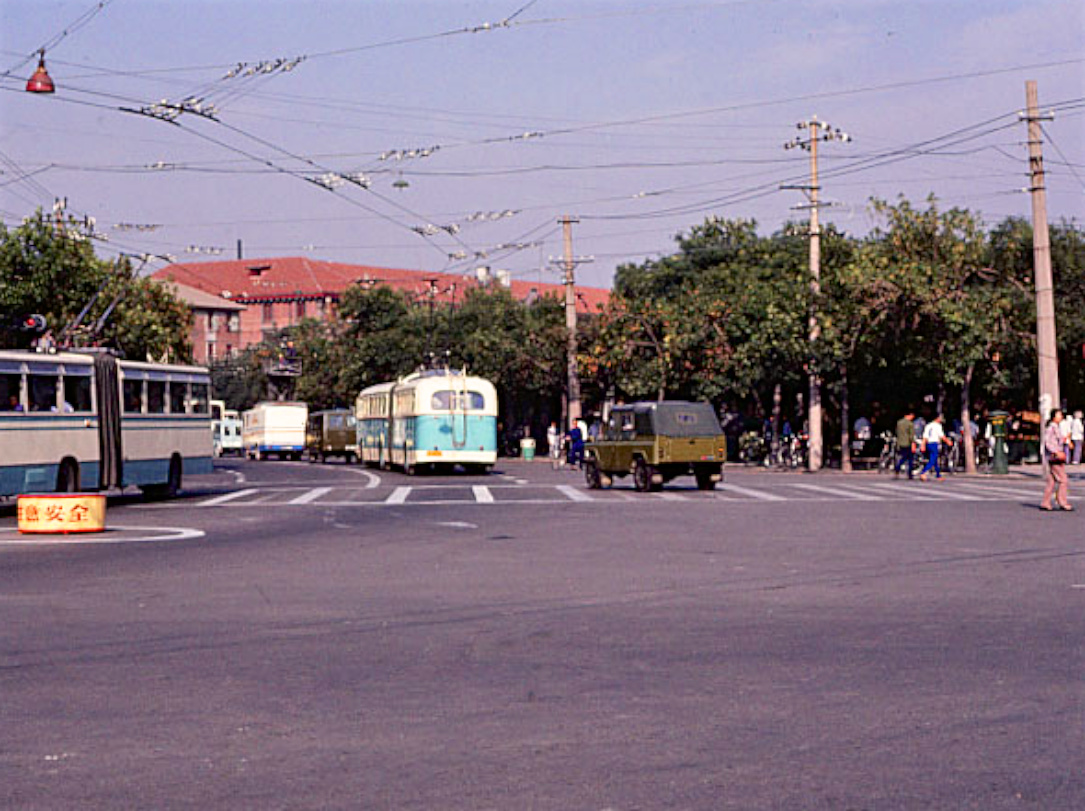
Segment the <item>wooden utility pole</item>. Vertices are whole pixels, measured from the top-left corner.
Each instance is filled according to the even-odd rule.
[[[1041,416],[1041,455],[1044,430],[1052,410],[1061,406],[1059,382],[1053,283],[1046,201],[1045,179],[1042,154],[1042,117],[1039,112],[1037,85],[1033,79],[1026,82],[1027,113],[1023,116],[1028,123],[1028,141],[1033,229],[1033,245],[1035,290],[1037,309],[1037,344],[1039,375],[1039,408]]]
[[[575,273],[576,261],[573,254],[572,227],[578,220],[567,215],[559,220],[563,227],[564,251],[564,274],[567,339],[567,403],[566,428],[581,417],[580,386],[577,358],[578,349],[576,300],[575,291]]]
[[[807,138],[798,137],[784,145],[786,149],[797,147],[809,151],[811,180],[809,186],[803,188],[809,198],[809,279],[810,305],[808,315],[808,330],[809,352],[807,420],[808,444],[808,468],[812,473],[821,469],[824,459],[823,416],[818,346],[821,336],[821,330],[818,314],[818,304],[821,294],[820,271],[820,246],[818,156],[818,141],[851,141],[850,136],[813,116],[809,121],[798,122],[797,128],[808,132]],[[848,448],[844,447],[842,451],[846,457]]]

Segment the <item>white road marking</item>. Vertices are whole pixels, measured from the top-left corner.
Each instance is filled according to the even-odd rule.
[[[246,478],[245,474],[241,471],[237,470],[229,470],[230,474],[234,476],[236,484],[242,484],[246,482]]]
[[[383,503],[388,504],[401,504],[405,503],[408,496],[412,490],[412,487],[408,486],[401,486],[396,488]]]
[[[1034,489],[1028,490],[1009,487],[991,484],[969,482],[961,482],[958,486],[964,488],[987,493],[997,494],[1009,498],[1035,498],[1040,489],[1038,486]]]
[[[437,526],[459,529],[479,529],[478,525],[469,522],[459,521],[445,521],[441,522],[436,522]]]
[[[842,488],[833,488],[806,483],[789,483],[788,486],[812,492],[837,496],[841,496],[855,500],[876,501],[883,500],[883,497],[846,489]]]
[[[687,498],[679,494],[670,492],[657,492],[652,494],[656,499],[668,501],[687,501]]]
[[[9,533],[0,532],[0,545],[35,544],[65,544],[69,545],[112,544],[147,542],[161,542],[194,539],[204,537],[206,532],[197,529],[183,528],[172,528],[108,526],[105,533],[76,533],[65,535],[31,534],[19,534],[14,529]],[[118,532],[133,532],[160,533],[156,535],[130,537],[117,537]]]
[[[202,507],[206,507],[215,506],[247,496],[259,492],[257,488],[250,488],[220,495],[199,503],[195,506]]]
[[[494,497],[487,486],[480,485],[473,485],[472,490],[476,503],[494,503]]]
[[[352,473],[364,476],[368,479],[365,489],[372,489],[377,487],[381,484],[381,480],[379,476],[371,471],[362,468],[348,467],[344,468]]]
[[[749,489],[737,486],[728,482],[722,486],[725,492],[732,492],[752,498],[765,501],[784,501],[788,500],[786,497],[758,490]]]
[[[570,485],[556,485],[554,489],[566,496],[569,500],[579,502],[591,502],[596,500],[583,491],[576,488]]]
[[[918,500],[952,500],[973,501],[982,500],[981,496],[974,494],[966,494],[956,493],[943,489],[941,484],[937,481],[926,482],[916,482],[909,486],[894,485],[887,483],[870,483],[865,487],[873,488]]]
[[[287,502],[287,504],[292,505],[308,504],[316,500],[330,492],[334,488],[328,487],[317,487]]]

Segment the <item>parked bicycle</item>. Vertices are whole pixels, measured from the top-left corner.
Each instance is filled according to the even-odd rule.
[[[877,465],[878,474],[888,473],[896,469],[898,454],[898,446],[895,434],[889,431],[883,431],[879,437],[883,442]]]

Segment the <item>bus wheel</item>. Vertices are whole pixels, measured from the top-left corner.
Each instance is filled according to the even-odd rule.
[[[70,459],[64,459],[60,466],[57,477],[56,492],[63,493],[73,493],[79,491],[79,472],[78,467],[74,461]]]
[[[175,455],[171,458],[166,489],[166,493],[167,497],[172,498],[176,497],[181,491],[183,474],[183,467],[180,457]]]

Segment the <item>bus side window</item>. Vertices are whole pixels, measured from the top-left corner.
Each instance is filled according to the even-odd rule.
[[[64,393],[64,409],[79,412],[89,412],[93,411],[91,392],[91,377],[87,375],[76,375],[66,374],[63,381]]]
[[[192,413],[205,414],[209,412],[208,385],[204,383],[191,383]]]
[[[148,413],[159,414],[165,413],[166,399],[166,383],[162,381],[151,380],[147,382],[147,389]]]
[[[180,381],[172,381],[169,385],[169,401],[171,414],[184,414],[186,411],[185,404],[188,394],[188,384]]]
[[[58,375],[30,374],[28,378],[28,388],[30,411],[41,412],[57,411],[57,391]]]
[[[0,410],[7,411],[23,411],[21,392],[21,374],[2,374],[0,377]]]
[[[123,391],[124,411],[127,413],[142,413],[142,396],[143,380],[126,379],[123,383]]]

